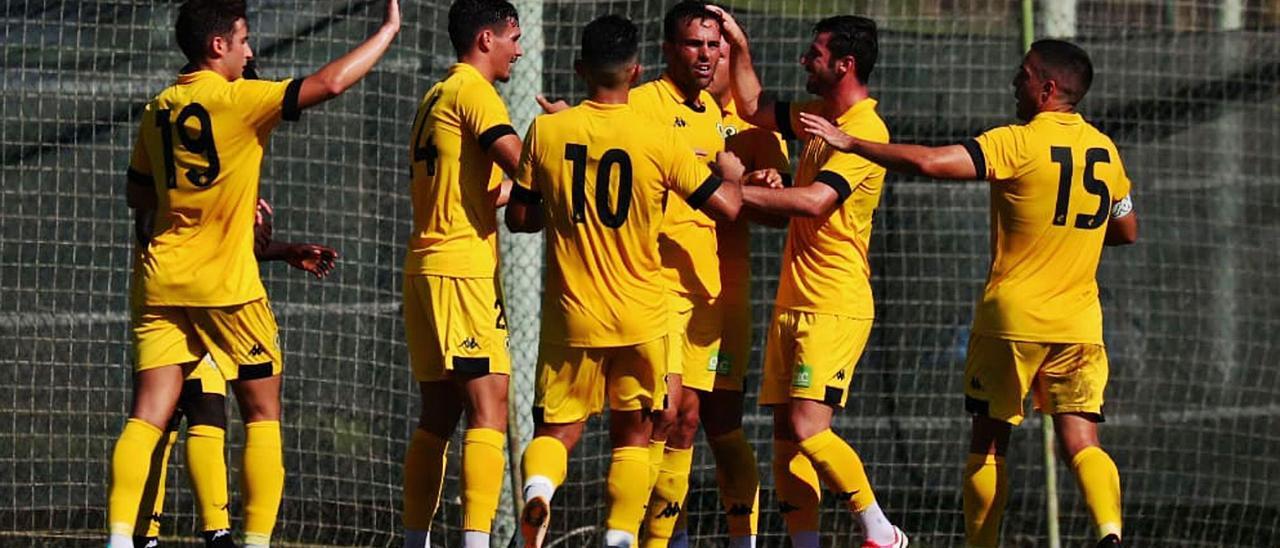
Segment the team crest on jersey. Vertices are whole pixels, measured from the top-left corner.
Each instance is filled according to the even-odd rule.
[[[735,126],[729,125],[722,123],[717,123],[717,128],[722,137],[726,139],[735,135],[739,133],[739,129]]]

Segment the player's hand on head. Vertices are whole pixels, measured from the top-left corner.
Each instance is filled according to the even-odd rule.
[[[326,277],[334,268],[338,254],[335,249],[317,244],[292,244],[287,261],[293,267],[309,273],[319,279]]]
[[[570,108],[568,104],[563,100],[557,100],[552,102],[542,95],[539,94],[535,96],[535,100],[545,113],[549,114],[553,114]]]
[[[842,131],[828,120],[820,116],[802,111],[799,115],[803,130],[810,135],[819,137],[835,148],[844,152],[850,152],[856,139]]]
[[[783,178],[776,168],[768,168],[750,172],[745,175],[743,181],[743,185],[749,185],[773,188],[783,188]]]
[[[722,19],[721,32],[725,39],[735,48],[745,44],[746,40],[745,33],[734,17],[726,10],[719,6],[713,5],[707,5],[707,9],[719,15]]]
[[[740,160],[733,152],[721,151],[716,154],[714,166],[716,171],[723,179],[741,182],[745,171],[745,168]]]

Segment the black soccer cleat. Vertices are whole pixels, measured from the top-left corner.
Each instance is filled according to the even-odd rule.
[[[219,529],[217,530],[205,531],[200,534],[204,538],[206,548],[237,548],[232,539],[232,532],[228,529]]]
[[[135,548],[158,548],[160,545],[157,537],[139,536],[134,536],[133,541]]]
[[[1115,534],[1108,534],[1100,540],[1096,546],[1099,548],[1107,548],[1120,547],[1121,543],[1120,538]]]

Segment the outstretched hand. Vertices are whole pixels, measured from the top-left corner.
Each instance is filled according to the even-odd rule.
[[[570,108],[568,104],[563,100],[550,101],[542,95],[538,94],[534,97],[538,104],[546,114],[553,114]]]
[[[309,273],[319,279],[325,278],[334,268],[338,254],[335,249],[317,244],[290,244],[287,255],[286,261],[291,266]]]
[[[811,135],[821,138],[831,146],[843,152],[850,152],[855,144],[856,139],[841,130],[825,118],[803,111],[800,115],[800,120],[804,131]]]

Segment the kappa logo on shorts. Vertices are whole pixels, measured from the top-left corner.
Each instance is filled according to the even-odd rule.
[[[248,355],[251,357],[256,357],[262,355],[266,352],[262,345],[255,343],[253,347],[249,350]]]
[[[841,381],[845,380],[846,379],[846,375],[844,371],[845,370],[839,370],[835,375],[835,379]]]
[[[804,364],[797,364],[793,375],[792,386],[800,388],[809,388],[812,384],[812,378],[813,372],[811,366]]]
[[[661,519],[668,519],[677,517],[680,513],[680,503],[672,501],[674,502],[668,502],[661,512],[657,514],[657,517]]]
[[[682,118],[678,116],[674,118],[674,127],[686,127],[687,125],[686,121]]]
[[[460,347],[464,349],[471,350],[476,350],[480,348],[480,346],[474,337],[467,337],[460,343]]]
[[[971,378],[969,385],[972,389],[976,391],[982,391],[983,387],[978,377],[975,376]]]

